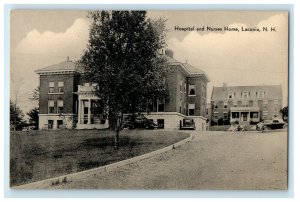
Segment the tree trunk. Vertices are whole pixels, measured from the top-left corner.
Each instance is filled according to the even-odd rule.
[[[114,149],[117,150],[119,149],[119,134],[122,128],[123,117],[123,113],[121,113],[121,116],[118,116],[115,122],[116,134],[115,136]]]
[[[116,132],[114,144],[114,149],[117,150],[119,149],[119,130],[116,131]]]

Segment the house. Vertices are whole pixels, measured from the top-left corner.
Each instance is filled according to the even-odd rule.
[[[225,84],[221,87],[213,87],[211,99],[211,120],[216,124],[236,123],[243,124],[257,123],[263,120],[272,119],[278,117],[282,106],[282,89],[281,85],[272,85],[250,86],[228,86]]]
[[[67,59],[67,60],[57,64],[37,70],[36,72],[40,77],[40,100],[39,129],[56,129],[65,128],[88,129],[100,129],[109,127],[108,120],[103,116],[103,112],[97,108],[97,103],[100,101],[94,93],[98,86],[83,80],[80,73],[76,70],[75,63]],[[165,57],[170,67],[166,79],[168,86],[168,91],[169,97],[168,101],[161,101],[155,100],[148,108],[149,113],[143,113],[147,118],[152,120],[159,125],[160,128],[175,129],[179,129],[181,121],[185,118],[193,118],[197,129],[202,130],[206,130],[206,101],[208,76],[201,70],[187,63],[181,63],[173,58],[173,52],[170,50],[166,50]]]

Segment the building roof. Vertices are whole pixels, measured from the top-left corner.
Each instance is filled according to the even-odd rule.
[[[184,66],[189,70],[191,74],[204,74],[206,73],[202,70],[191,65],[187,63],[183,63]]]
[[[166,62],[171,64],[174,65],[178,64],[179,65],[186,70],[189,75],[192,76],[202,75],[203,76],[207,79],[208,82],[209,80],[209,79],[205,72],[202,70],[187,63],[182,63],[171,57],[167,55],[164,55],[164,58],[168,61]]]
[[[249,99],[258,99],[256,94],[260,91],[264,91],[264,97],[260,99],[282,99],[282,89],[281,85],[261,85],[259,86],[231,86],[217,87],[213,87],[212,95],[211,99],[212,101],[217,100],[228,100],[228,93],[230,92],[234,93],[234,98],[231,100],[238,100],[242,99],[242,92],[249,92]]]
[[[74,62],[70,61],[69,58],[68,59],[64,61],[57,64],[52,65],[39,69],[35,71],[38,74],[54,72],[60,72],[64,71],[71,72],[76,71],[76,67]]]

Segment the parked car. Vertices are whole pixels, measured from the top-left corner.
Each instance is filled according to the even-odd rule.
[[[154,129],[158,127],[154,122],[148,119],[143,115],[133,116],[135,115],[130,115],[124,118],[123,128],[133,129],[137,128]]]
[[[265,120],[261,122],[256,125],[256,130],[259,131],[266,130],[281,129],[287,127],[287,124],[285,122],[278,120]]]
[[[193,119],[186,118],[185,120],[184,118],[182,122],[180,122],[180,129],[183,130],[195,130],[196,128],[195,123]]]

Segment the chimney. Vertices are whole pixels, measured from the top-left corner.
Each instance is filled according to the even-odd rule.
[[[67,56],[67,61],[70,61],[69,56]]]
[[[223,84],[223,88],[227,88],[227,83],[225,81]]]
[[[166,49],[165,52],[166,55],[172,58],[173,58],[173,51],[170,49]]]

